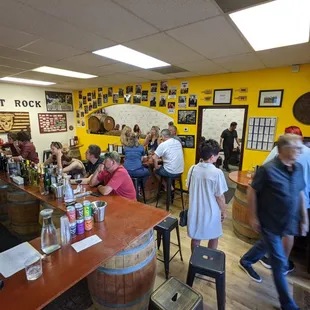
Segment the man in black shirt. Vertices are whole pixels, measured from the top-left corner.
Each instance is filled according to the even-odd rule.
[[[82,183],[80,184],[89,184],[90,179],[91,177],[97,169],[99,165],[103,163],[103,161],[100,157],[101,151],[100,147],[97,145],[92,144],[91,146],[90,144],[86,152],[86,158],[88,161],[86,168],[86,177],[82,179]],[[75,180],[71,180],[71,183],[75,184]]]
[[[234,145],[234,140],[236,140],[238,146],[240,147],[240,143],[238,137],[237,131],[236,130],[237,126],[237,122],[232,122],[229,128],[223,131],[220,138],[220,148],[223,149],[224,153],[224,161],[223,168],[227,170],[228,172],[230,171],[229,166],[229,161],[231,157],[233,151]]]

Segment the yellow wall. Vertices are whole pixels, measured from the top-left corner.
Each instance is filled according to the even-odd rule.
[[[302,129],[304,136],[310,136],[310,126],[304,125],[298,122],[294,117],[292,111],[293,105],[297,98],[303,94],[310,91],[310,65],[301,65],[299,73],[292,73],[290,67],[236,73],[168,80],[168,86],[177,86],[177,98],[180,94],[180,83],[186,79],[189,83],[189,94],[198,94],[198,106],[205,106],[212,105],[212,100],[208,102],[202,100],[206,95],[201,92],[207,89],[217,89],[234,88],[232,105],[249,105],[248,117],[259,116],[265,117],[270,116],[274,116],[278,117],[276,136],[282,134],[287,126],[294,125],[298,126]],[[85,145],[81,150],[83,158],[86,149],[89,144],[94,143],[100,145],[103,150],[107,148],[109,143],[114,143],[119,144],[119,137],[87,134],[87,117],[85,117],[86,121],[86,128],[77,128],[77,133],[81,143]],[[281,108],[257,108],[258,102],[259,90],[285,89]],[[263,151],[257,151],[244,149],[243,169],[248,169],[254,165],[260,165],[266,157],[268,153]],[[181,125],[177,124],[177,112],[178,108],[177,99],[172,99],[167,101],[172,101],[176,102],[176,113],[168,115],[173,117],[178,129],[178,134],[194,134],[196,137],[197,125]],[[195,161],[195,149],[184,149],[185,164],[185,168],[184,179],[188,169]],[[132,83],[133,84],[117,85],[113,87],[113,92],[117,93],[119,88],[126,88],[127,85],[136,85]],[[241,87],[248,87],[248,94],[242,94],[235,91]],[[142,83],[142,90],[149,90],[149,98],[150,96],[150,82]],[[247,95],[247,102],[241,102],[234,98],[242,95]],[[78,92],[75,92],[75,101],[76,109],[78,106]],[[167,114],[167,108],[156,107],[156,109]],[[92,91],[97,88],[83,90],[83,96]],[[112,97],[109,97],[109,104],[103,104],[103,108],[112,104]],[[158,106],[160,93],[158,86],[157,104]],[[149,106],[149,102],[142,102],[141,105],[145,106]],[[184,127],[189,128],[189,132],[184,133]],[[107,93],[107,88],[103,87],[103,93]],[[119,104],[123,103],[123,99],[119,99]]]

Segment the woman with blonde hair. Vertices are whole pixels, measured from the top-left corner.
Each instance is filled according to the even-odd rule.
[[[151,130],[146,137],[144,144],[144,146],[147,146],[148,150],[149,151],[154,152],[157,148],[160,143],[159,130],[160,130],[159,127],[155,126],[152,126]]]
[[[46,166],[50,164],[57,164],[57,168],[62,170],[63,173],[65,173],[69,174],[73,176],[79,174],[83,177],[86,175],[86,171],[83,163],[79,160],[71,157],[67,155],[67,154],[63,149],[63,145],[59,142],[52,142],[50,146],[51,154],[48,159],[44,162],[44,166]]]
[[[128,144],[128,138],[132,131],[132,129],[128,126],[124,126],[121,132],[121,134],[120,139],[123,146],[127,146]]]

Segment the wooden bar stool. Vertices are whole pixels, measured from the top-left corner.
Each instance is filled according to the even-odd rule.
[[[161,181],[160,179],[157,195],[156,209],[157,208],[160,196],[160,193],[162,189],[162,180],[164,179],[166,182],[166,211],[169,211],[170,203],[173,203],[175,195],[175,182],[176,180],[179,182],[180,186],[180,193],[183,209],[184,209],[183,191],[182,178],[182,174],[181,174],[174,177],[161,177]],[[171,192],[171,187],[173,184],[174,190],[172,191]]]
[[[146,204],[145,192],[144,187],[143,181],[144,177],[131,177],[132,180],[136,191],[136,198],[138,202],[139,196],[139,184],[141,187],[143,198],[144,204]]]
[[[172,259],[178,254],[176,253],[180,253],[180,257],[182,262],[183,260],[180,239],[179,228],[178,219],[174,217],[170,216],[164,220],[156,226],[154,228],[157,232],[157,245],[158,249],[160,248],[161,240],[162,237],[163,241],[163,248],[164,260],[157,258],[159,261],[164,262],[166,279],[168,279],[169,271],[169,264]],[[172,229],[176,229],[178,244],[176,244],[172,242],[170,242],[170,236]],[[178,246],[178,249],[172,257],[170,259],[170,243],[174,244],[174,245]]]

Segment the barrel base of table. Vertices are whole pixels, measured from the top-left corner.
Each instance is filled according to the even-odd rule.
[[[234,195],[232,206],[232,219],[234,230],[235,235],[240,239],[248,243],[254,244],[260,238],[260,234],[254,231],[250,226],[248,219],[248,208],[246,192],[246,187],[239,185],[237,185]]]

